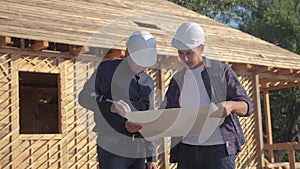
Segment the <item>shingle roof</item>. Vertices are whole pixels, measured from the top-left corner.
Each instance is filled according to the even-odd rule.
[[[129,0],[125,1],[119,0],[51,0],[47,1],[31,0],[22,1],[20,0],[0,0],[0,36],[6,36],[70,44],[109,48],[125,49],[124,42],[131,32],[138,29],[144,29],[150,31],[156,37],[159,54],[170,56],[176,56],[177,52],[170,44],[171,39],[174,34],[177,27],[184,21],[193,21],[199,23],[203,28],[206,33],[207,41],[212,48],[207,48],[207,55],[214,54],[223,61],[239,63],[245,63],[283,68],[287,68],[300,69],[300,56],[233,28],[226,26],[206,17],[165,0]]]

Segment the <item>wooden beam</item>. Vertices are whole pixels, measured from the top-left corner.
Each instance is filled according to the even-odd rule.
[[[300,77],[298,76],[289,76],[281,75],[277,75],[273,73],[260,73],[260,77],[262,78],[275,79],[281,80],[294,82],[295,81],[300,81]]]
[[[9,37],[4,36],[0,36],[0,47],[6,46],[6,45],[11,43],[11,38]]]
[[[292,69],[279,69],[277,73],[275,74],[280,75],[290,75],[294,73],[294,70]]]
[[[38,51],[48,48],[49,44],[48,41],[34,41],[34,43],[30,48],[35,51]]]
[[[273,80],[275,79],[264,78],[262,79],[260,79],[260,83],[261,85],[269,83],[267,84],[269,84],[275,81]],[[276,81],[278,81],[277,79]]]
[[[273,67],[267,66],[256,66],[256,68],[255,68],[257,73],[258,73],[266,72],[267,70],[267,72],[273,69],[271,68]]]
[[[293,142],[294,149],[299,150],[300,150],[300,143],[296,143],[298,142],[294,143]]]
[[[78,46],[80,47],[75,47],[71,49],[70,50],[70,54],[77,56],[81,53],[86,52],[87,52],[89,51],[89,47],[85,46]]]
[[[125,55],[125,50],[115,49],[111,49],[105,54],[104,59],[105,60],[119,59],[125,57],[126,53]]]
[[[260,79],[260,85],[263,86],[269,86],[267,87],[275,86],[273,87],[280,86],[284,86],[290,84],[295,84],[299,82],[295,81],[297,82],[293,81],[282,80],[274,79],[268,79],[264,78],[266,79]]]
[[[292,147],[294,146],[289,142],[284,142],[282,143],[267,144],[264,145],[265,149],[278,150],[287,150]]]
[[[238,63],[240,64],[232,64],[232,68],[236,71],[243,71],[248,70],[252,68],[252,65],[250,64],[244,64]]]
[[[277,90],[287,88],[293,87],[297,87],[300,86],[300,82],[296,82],[298,83],[292,83],[284,84],[276,86],[261,86],[260,90],[262,91],[271,90],[269,91],[273,90]]]

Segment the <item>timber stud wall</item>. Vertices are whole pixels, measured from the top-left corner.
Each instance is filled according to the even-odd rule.
[[[0,57],[1,62],[0,67],[0,84],[1,88],[0,93],[1,98],[0,103],[1,114],[0,115],[0,160],[2,168],[16,169],[40,168],[97,168],[97,156],[95,144],[93,140],[94,135],[89,133],[90,128],[82,129],[84,125],[92,126],[93,118],[90,114],[84,114],[83,118],[76,108],[76,93],[80,88],[80,83],[75,84],[74,79],[76,75],[74,69],[86,69],[89,64],[75,65],[75,60],[70,59],[70,56],[65,56],[61,54],[42,52],[30,52],[17,49],[15,50],[1,50]],[[19,134],[19,108],[18,71],[30,72],[53,73],[59,74],[60,78],[59,85],[59,95],[60,101],[59,106],[59,110],[61,114],[61,126],[62,134]],[[84,75],[89,76],[88,71],[84,71]]]
[[[1,111],[0,118],[0,163],[2,167],[6,169],[25,168],[67,168],[98,168],[96,147],[95,140],[96,136],[92,129],[94,125],[93,112],[81,107],[77,102],[78,94],[87,80],[94,72],[101,58],[88,55],[81,57],[73,57],[67,54],[48,52],[22,50],[20,49],[0,49],[0,87],[0,107]],[[61,134],[19,134],[19,114],[18,71],[31,72],[52,73],[59,74],[59,109],[61,116]],[[257,142],[258,135],[255,123],[255,115],[248,118],[241,118],[241,123],[245,132],[247,142],[243,150],[238,156],[236,160],[237,168],[255,168],[258,166],[257,159],[259,149],[257,149],[258,141]],[[156,86],[155,95],[155,106],[158,107],[167,89],[171,77],[175,72],[171,70],[163,70],[151,69],[146,71],[153,77]],[[165,138],[158,141],[158,152],[166,152],[158,155],[158,164],[160,169],[175,169],[177,165],[169,164],[169,151],[165,151],[170,149],[170,138]],[[238,76],[241,82],[248,92],[251,98],[256,98],[253,86],[253,77],[250,73]]]

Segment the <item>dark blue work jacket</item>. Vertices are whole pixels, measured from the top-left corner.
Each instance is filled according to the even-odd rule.
[[[98,67],[96,76],[95,81],[95,89],[96,93],[99,97],[104,96],[102,100],[98,100],[98,106],[103,116],[112,128],[120,133],[127,135],[131,135],[130,134],[125,127],[125,122],[128,120],[116,114],[110,112],[111,102],[105,101],[105,99],[113,100],[115,101],[120,100],[124,100],[130,107],[132,111],[138,111],[144,110],[153,109],[153,93],[154,83],[151,77],[145,73],[135,74],[130,67],[125,59],[121,59],[119,60],[110,60],[102,62]]]

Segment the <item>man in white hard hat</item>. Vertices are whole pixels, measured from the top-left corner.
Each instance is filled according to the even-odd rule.
[[[93,129],[99,134],[97,139],[98,161],[101,169],[145,169],[145,160],[147,160],[147,169],[156,169],[156,147],[155,142],[149,142],[144,139],[142,135],[137,131],[141,129],[141,125],[129,122],[125,117],[127,113],[133,111],[153,109],[154,100],[153,95],[154,83],[151,77],[144,72],[145,69],[154,65],[157,61],[157,56],[156,43],[154,37],[147,31],[140,30],[132,33],[126,44],[127,49],[126,53],[127,55],[126,59],[108,60],[99,64],[95,78],[95,96],[97,96],[97,103],[101,113],[96,120],[96,127]]]
[[[252,114],[252,104],[249,97],[231,68],[227,65],[215,60],[210,60],[203,56],[205,39],[204,32],[202,28],[197,23],[187,22],[179,26],[173,39],[171,44],[178,50],[178,54],[181,61],[184,65],[184,69],[175,74],[171,81],[165,98],[166,108],[174,108],[200,106],[207,105],[213,102],[221,108],[212,115],[216,118],[224,118],[224,122],[216,128],[211,129],[212,131],[204,142],[202,139],[206,133],[201,135],[190,132],[182,138],[179,142],[175,142],[175,138],[172,139],[172,144],[170,162],[178,162],[178,169],[235,169],[235,157],[237,153],[241,151],[241,146],[246,142],[239,122],[238,116],[248,116]]]

